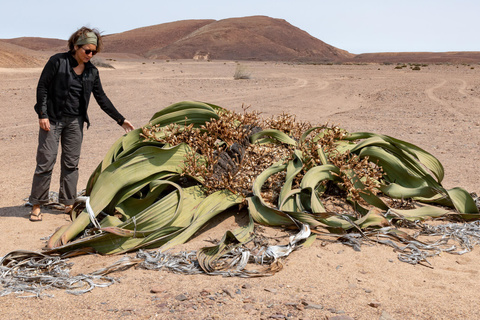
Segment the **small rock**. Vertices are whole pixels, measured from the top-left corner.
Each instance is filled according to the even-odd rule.
[[[242,287],[244,289],[250,289],[252,286],[250,284],[246,283],[247,284],[243,284]]]
[[[200,295],[204,297],[210,295],[210,292],[204,289],[200,292]]]
[[[160,293],[164,291],[163,288],[159,287],[152,287],[150,290],[151,293]]]
[[[232,293],[229,289],[225,288],[223,289],[222,289],[224,293],[225,293],[232,298],[233,298],[233,294]]]
[[[281,314],[276,314],[274,315],[269,316],[269,319],[286,319],[288,318]]]
[[[323,305],[317,304],[315,304],[307,303],[305,307],[305,309],[311,309],[322,310],[324,308]]]
[[[370,293],[373,291],[369,289],[364,289],[365,293]]]
[[[265,291],[273,293],[277,293],[277,290],[272,288],[264,288]]]
[[[371,302],[368,304],[370,307],[377,308],[380,306],[380,303],[376,302]]]
[[[237,294],[241,294],[241,290],[239,289],[238,289],[234,292]]]
[[[180,294],[176,296],[175,299],[179,301],[183,301],[188,300],[187,296],[184,295],[184,294]]]
[[[305,309],[304,305],[302,304],[296,304],[295,307],[297,310],[302,311]]]

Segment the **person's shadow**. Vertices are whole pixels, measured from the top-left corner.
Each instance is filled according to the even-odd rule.
[[[0,207],[0,218],[3,217],[18,217],[28,219],[32,208],[31,205],[20,205],[18,206],[4,207]],[[54,207],[49,205],[47,206],[42,206],[41,209],[42,213],[51,214],[63,214],[63,209],[59,207]]]
[[[5,207],[1,207],[0,210],[0,217],[22,217],[27,219],[29,218],[29,214],[31,210],[31,207],[23,206],[25,205],[21,205],[19,206]]]

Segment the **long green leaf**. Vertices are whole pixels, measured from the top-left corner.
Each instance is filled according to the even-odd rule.
[[[314,167],[307,171],[302,180],[300,185],[302,189],[307,191],[310,195],[310,201],[307,206],[311,209],[313,213],[318,213],[326,211],[316,191],[316,188],[319,183],[323,181],[329,180],[331,181],[340,179],[338,177],[340,172],[339,168],[333,165],[322,165],[320,166]]]
[[[283,226],[294,225],[294,222],[283,212],[277,209],[270,207],[263,203],[261,199],[255,195],[251,197],[247,198],[248,205],[248,209],[250,214],[255,221],[263,225],[274,226]]]
[[[179,111],[175,111],[155,118],[150,121],[150,125],[154,125],[165,126],[171,124],[183,124],[188,125],[193,123],[195,125],[202,125],[211,120],[212,119],[218,119],[218,115],[213,111],[202,109],[197,109],[193,108]]]
[[[165,149],[151,146],[140,148],[131,155],[118,160],[105,169],[98,178],[92,190],[90,198],[91,207],[95,215],[105,208],[115,196],[117,192],[126,186],[134,184],[138,181],[159,172],[173,172],[180,173],[184,157],[186,153],[186,148],[183,143],[173,148]],[[90,217],[85,209],[67,229],[60,238],[62,243],[64,244],[71,240],[81,232],[90,223]]]
[[[449,210],[444,208],[426,205],[418,208],[412,209],[396,209],[392,208],[389,210],[397,215],[389,215],[390,218],[393,219],[398,215],[398,216],[407,220],[413,221],[418,220],[424,220],[429,217],[434,218],[443,216],[452,212]]]
[[[444,175],[444,169],[442,165],[438,159],[431,154],[424,150],[412,144],[386,135],[372,133],[360,132],[350,134],[343,139],[349,140],[366,139],[370,138],[383,140],[383,141],[404,151],[415,157],[417,159],[434,174],[437,179],[438,184],[442,182]]]
[[[213,112],[215,108],[211,105],[202,102],[190,101],[180,101],[182,102],[175,103],[169,106],[164,108],[153,115],[150,121],[154,121],[158,118],[165,115],[180,111],[191,110],[193,109],[202,110]]]
[[[194,214],[194,219],[190,225],[180,234],[160,247],[161,250],[166,250],[176,245],[184,243],[208,221],[215,216],[233,206],[240,204],[243,200],[243,198],[234,194],[227,190],[221,190],[210,195],[200,203]]]
[[[278,204],[278,208],[281,210],[292,211],[296,211],[294,199],[286,196],[292,191],[292,184],[297,174],[302,170],[303,166],[300,153],[297,149],[294,153],[294,158],[288,162],[286,170],[286,174],[285,181],[279,195]]]
[[[261,195],[261,189],[267,179],[272,175],[280,172],[286,169],[287,165],[282,163],[283,162],[277,162],[265,170],[259,175],[256,177],[253,183],[252,188],[253,194],[258,197],[262,204],[266,206],[267,206],[264,200]]]
[[[250,140],[253,144],[254,143],[260,138],[264,137],[265,136],[276,139],[277,140],[283,143],[290,145],[297,145],[297,142],[282,131],[274,129],[267,129],[262,131],[261,131],[250,136]]]
[[[467,191],[459,187],[448,190],[447,191],[452,201],[454,206],[458,211],[459,213],[474,214],[480,213],[477,206],[475,202],[471,196]]]

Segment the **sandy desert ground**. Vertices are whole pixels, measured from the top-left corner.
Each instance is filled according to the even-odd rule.
[[[131,319],[420,319],[478,319],[480,294],[479,266],[480,262],[480,248],[461,256],[445,254],[431,259],[432,268],[400,262],[392,248],[379,245],[363,246],[360,253],[342,244],[319,240],[309,248],[298,250],[288,258],[282,271],[271,277],[251,279],[177,275],[172,273],[131,269],[114,274],[122,281],[107,288],[99,288],[78,297],[59,291],[49,291],[54,297],[41,299],[31,298],[21,299],[11,295],[0,298],[0,319],[60,319],[64,318]],[[480,65],[430,65],[414,71],[407,67],[399,70],[390,65],[300,65],[269,62],[241,62],[251,73],[250,80],[233,80],[236,61],[154,61],[124,60],[111,62],[115,69],[101,69],[101,77],[105,91],[120,111],[138,127],[144,125],[156,111],[175,102],[186,100],[206,101],[237,111],[245,104],[267,116],[284,112],[295,114],[299,120],[336,124],[350,131],[369,131],[387,134],[417,144],[438,157],[446,168],[445,187],[461,186],[472,192],[480,192],[479,167],[480,119],[478,115],[480,104]],[[36,84],[42,68],[0,69],[0,108],[1,112],[0,143],[1,182],[0,187],[0,257],[13,250],[22,249],[40,251],[46,242],[42,238],[49,236],[58,227],[68,223],[67,218],[58,211],[44,209],[43,223],[33,223],[28,220],[29,208],[24,207],[24,198],[28,196],[34,168],[38,123],[34,109]],[[79,188],[83,188],[89,176],[110,146],[124,132],[93,103],[90,107],[91,128],[85,134],[81,164]],[[193,250],[209,244],[208,239],[218,239],[236,223],[233,216],[221,216],[215,224],[176,250]],[[119,260],[119,256],[110,257],[91,255],[73,258],[72,274],[92,272]],[[51,189],[57,191],[59,171],[56,167]]]

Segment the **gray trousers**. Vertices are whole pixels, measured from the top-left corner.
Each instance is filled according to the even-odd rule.
[[[62,120],[55,123],[50,122],[50,132],[39,128],[38,145],[36,160],[37,163],[33,179],[31,192],[29,200],[32,205],[43,204],[49,202],[49,192],[52,173],[57,157],[59,142],[61,142],[61,166],[60,177],[59,202],[68,205],[72,205],[77,197],[78,166],[83,138],[83,117],[64,117]]]

